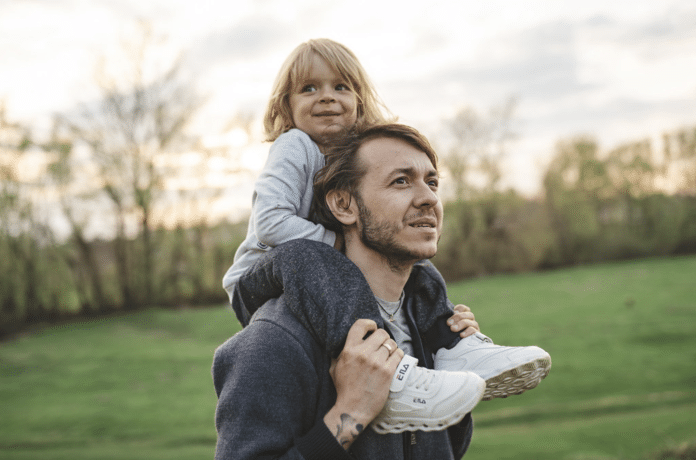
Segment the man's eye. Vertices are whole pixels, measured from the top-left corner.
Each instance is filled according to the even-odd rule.
[[[407,179],[403,177],[402,177],[395,179],[393,183],[399,185],[403,185],[407,183]]]

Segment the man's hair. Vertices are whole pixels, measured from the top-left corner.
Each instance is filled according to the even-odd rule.
[[[265,134],[268,141],[273,141],[285,132],[295,127],[293,121],[289,99],[299,81],[303,80],[309,74],[313,56],[318,56],[323,59],[332,70],[343,78],[357,97],[357,124],[362,125],[386,122],[382,109],[391,117],[389,112],[379,98],[366,72],[353,52],[343,45],[329,39],[313,39],[301,44],[292,51],[283,64],[275,80],[269,102],[263,119]]]
[[[367,173],[366,168],[359,158],[359,151],[363,145],[372,140],[385,138],[399,140],[406,143],[427,155],[433,166],[437,170],[437,155],[427,139],[415,129],[406,125],[394,123],[384,123],[375,125],[362,129],[355,129],[338,140],[325,154],[325,166],[316,173],[314,180],[314,189],[311,216],[314,221],[335,232],[343,232],[343,226],[334,216],[326,201],[327,194],[333,190],[349,192],[350,196],[360,198],[359,187],[362,177]]]

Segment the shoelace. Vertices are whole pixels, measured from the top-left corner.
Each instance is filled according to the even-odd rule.
[[[418,389],[424,387],[425,391],[428,391],[430,385],[435,378],[437,374],[432,370],[424,368],[416,367],[413,371],[414,386]]]

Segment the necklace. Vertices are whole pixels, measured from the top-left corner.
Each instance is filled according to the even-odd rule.
[[[393,312],[389,312],[382,304],[382,302],[380,298],[378,301],[378,305],[389,317],[389,322],[393,322],[395,321],[394,314],[395,316],[400,309],[403,303],[402,298],[400,298],[398,304],[397,308]]]

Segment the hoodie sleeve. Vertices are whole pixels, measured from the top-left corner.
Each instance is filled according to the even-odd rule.
[[[273,323],[261,320],[256,321],[216,350],[212,372],[218,403],[216,411],[216,427],[218,435],[215,460],[254,460],[258,459],[305,460],[352,459],[339,444],[323,422],[323,414],[317,414],[317,394],[319,387],[317,369],[301,344],[284,329]]]

